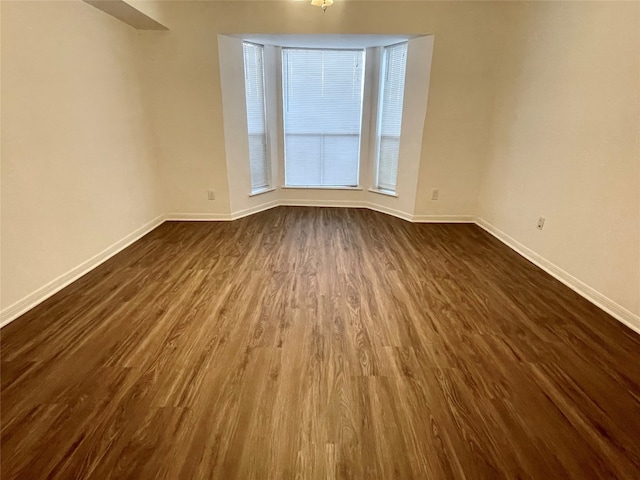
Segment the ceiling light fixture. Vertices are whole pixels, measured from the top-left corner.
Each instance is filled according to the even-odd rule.
[[[326,12],[327,7],[331,6],[334,2],[334,0],[311,0],[311,5],[316,6],[318,6],[322,8],[323,12]]]

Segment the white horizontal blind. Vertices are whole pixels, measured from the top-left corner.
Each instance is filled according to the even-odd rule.
[[[285,181],[287,186],[358,186],[358,181],[365,53],[361,50],[283,49],[283,99],[285,150]]]
[[[244,42],[243,46],[245,78],[245,86],[248,132],[251,181],[251,189],[254,192],[269,187],[269,177],[270,165],[267,141],[264,82],[263,51],[263,46]]]
[[[396,45],[385,47],[384,51],[382,71],[382,86],[379,98],[378,117],[377,146],[377,188],[395,192],[396,188],[401,129],[406,68],[407,42]]]

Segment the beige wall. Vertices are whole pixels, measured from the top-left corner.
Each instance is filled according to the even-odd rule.
[[[2,309],[28,295],[163,213],[229,215],[231,208],[227,170],[218,44],[218,34],[257,33],[324,33],[433,34],[435,39],[414,214],[421,215],[479,215],[525,249],[637,319],[640,314],[640,266],[639,25],[640,3],[602,2],[338,2],[324,15],[304,2],[134,2],[170,28],[169,32],[138,32],[86,4],[73,0],[65,2],[2,2]],[[348,192],[302,192],[306,198],[320,202],[350,201]],[[543,232],[534,229],[538,215],[548,218]],[[284,191],[281,198],[298,199],[302,191]],[[440,189],[440,201],[430,201],[432,188]],[[206,189],[216,190],[216,201],[207,200]]]
[[[162,213],[157,197],[158,176],[153,157],[152,140],[141,102],[136,56],[137,31],[83,2],[2,2],[2,58],[2,243],[2,282],[1,303],[5,310],[77,267],[149,222]]]
[[[639,103],[640,3],[586,2],[536,2],[530,3],[506,4],[503,35],[495,62],[495,101],[493,105],[491,143],[481,194],[481,216],[491,224],[545,259],[637,316],[640,312],[640,107]],[[543,231],[535,229],[539,215],[547,218]]]
[[[246,101],[245,94],[243,48],[242,39],[221,35],[218,38],[218,52],[220,60],[220,71],[223,111],[225,151],[227,166],[230,211],[234,213],[249,211],[254,207],[277,200],[277,190],[250,197],[251,189],[251,178],[249,160],[249,143],[247,133]],[[266,48],[264,54],[265,67],[274,55],[273,49]],[[276,159],[277,155],[271,154],[271,158]],[[265,88],[265,95],[269,93],[269,89]],[[270,80],[266,74],[265,83]],[[269,146],[274,147],[271,141]]]
[[[230,206],[225,155],[218,44],[218,34],[261,33],[322,33],[435,34],[428,113],[424,130],[415,214],[469,215],[475,213],[478,194],[478,179],[486,151],[483,142],[487,135],[492,92],[488,74],[491,66],[496,5],[472,2],[336,2],[326,14],[304,2],[162,2],[162,21],[170,28],[170,32],[146,32],[141,34],[143,68],[160,149],[160,162],[165,191],[167,211],[171,213],[229,214]],[[354,201],[354,192],[319,192],[294,190],[281,192],[282,198],[325,201],[329,195],[333,201]],[[429,201],[431,188],[441,189],[441,199],[437,202]],[[206,193],[208,187],[216,190],[218,199],[209,202]]]

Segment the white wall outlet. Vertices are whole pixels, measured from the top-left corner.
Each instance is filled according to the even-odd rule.
[[[544,226],[545,220],[547,220],[543,217],[539,217],[537,224],[537,229],[542,230]]]
[[[209,200],[215,200],[215,191],[211,189],[210,189],[208,190],[207,191],[207,195]]]
[[[433,189],[432,191],[431,200],[438,200],[439,198],[439,189]]]

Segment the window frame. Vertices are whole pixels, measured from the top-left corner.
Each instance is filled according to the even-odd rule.
[[[363,162],[363,152],[367,152],[363,147],[365,124],[364,119],[371,107],[367,103],[367,74],[369,62],[367,48],[343,48],[319,47],[278,46],[278,59],[276,76],[278,80],[278,113],[279,139],[282,146],[280,152],[282,174],[280,188],[285,189],[328,190],[363,190],[361,186],[361,177]],[[361,100],[360,105],[358,144],[358,152],[356,178],[356,185],[287,185],[286,160],[285,106],[286,100],[285,96],[284,71],[284,56],[286,50],[319,51],[339,51],[358,52],[362,54],[362,81],[360,93]]]
[[[249,156],[250,180],[250,191],[249,196],[253,196],[269,192],[275,190],[273,183],[271,148],[271,135],[269,117],[269,105],[267,91],[267,71],[265,63],[265,45],[242,39],[243,53],[243,76],[245,95],[245,115],[247,115],[246,94],[246,66],[244,54],[244,44],[260,48],[262,69],[262,89],[263,97],[262,99],[265,143],[266,185],[254,189],[253,184],[253,180],[251,177],[251,165]],[[247,124],[247,140],[249,141],[250,135]]]
[[[406,86],[406,67],[408,59],[409,40],[393,44],[381,46],[380,51],[378,69],[378,83],[376,91],[375,114],[375,128],[373,132],[374,138],[374,148],[372,157],[373,165],[373,179],[372,186],[369,190],[373,192],[394,197],[397,197],[397,176],[399,171],[400,161],[400,150],[402,134],[402,117],[404,113],[404,109]],[[403,92],[400,131],[398,139],[398,159],[396,163],[396,181],[393,189],[380,186],[380,169],[382,116],[384,112],[383,104],[384,100],[384,91],[386,83],[387,65],[388,60],[387,55],[388,49],[406,44],[405,61],[405,80],[403,84]]]

